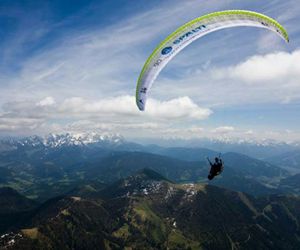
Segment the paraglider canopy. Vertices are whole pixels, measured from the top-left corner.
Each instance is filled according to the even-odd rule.
[[[221,29],[242,26],[250,26],[262,28],[270,30],[274,32],[288,43],[289,41],[288,35],[286,31],[278,22],[271,18],[262,14],[255,12],[243,10],[229,10],[227,11],[215,12],[195,19],[181,26],[158,45],[146,61],[138,79],[136,90],[136,104],[140,110],[144,110],[145,108],[147,97],[150,89],[154,81],[160,72],[173,57],[177,54],[185,47],[197,39],[210,33]]]

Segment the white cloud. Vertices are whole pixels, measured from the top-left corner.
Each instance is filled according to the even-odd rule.
[[[74,132],[93,131],[109,132],[116,133],[121,131],[126,133],[127,132],[136,133],[137,130],[145,131],[158,130],[164,127],[162,124],[148,122],[138,123],[116,123],[104,122],[89,120],[81,120],[74,122],[67,125],[66,130]]]
[[[170,119],[175,118],[188,118],[195,119],[199,120],[208,118],[212,113],[211,109],[201,108],[196,104],[188,97],[179,97],[179,98],[168,100],[170,101],[163,101],[161,102],[153,99],[149,99],[146,109],[145,113],[153,117],[157,117]]]
[[[49,96],[45,98],[36,103],[37,106],[51,106],[55,104],[55,101],[53,97]]]
[[[132,96],[118,96],[113,98],[105,98],[101,100],[93,101],[87,100],[83,98],[79,97],[68,98],[64,101],[59,109],[59,111],[65,114],[80,114],[82,115],[97,114],[97,116],[114,115],[112,116],[121,115],[132,115],[137,116],[139,113],[135,104],[135,98]]]
[[[234,131],[235,129],[234,127],[230,126],[220,126],[222,127],[218,127],[212,130],[212,133],[214,133],[222,135],[230,133]]]
[[[291,53],[281,52],[273,53],[261,56],[254,56],[250,58],[244,62],[235,66],[236,67],[228,68],[226,73],[232,77],[241,80],[251,83],[272,84],[278,81],[285,85],[287,79],[300,79],[300,50],[297,50]]]
[[[10,132],[11,131],[15,131],[17,132],[21,130],[26,131],[30,131],[32,134],[32,131],[41,125],[43,121],[39,119],[31,118],[27,118],[9,117],[0,117],[0,132],[4,132],[6,131]]]
[[[245,135],[253,135],[254,134],[253,130],[247,130],[245,133]]]
[[[187,123],[187,121],[196,121],[208,118],[212,111],[208,109],[200,107],[192,102],[190,98],[186,97],[177,98],[162,102],[154,99],[150,99],[148,105],[148,110],[143,112],[139,111],[136,105],[134,96],[118,96],[114,98],[106,98],[99,100],[89,100],[79,97],[69,98],[61,102],[56,102],[52,97],[47,97],[37,102],[31,101],[25,101],[11,102],[4,105],[4,111],[0,116],[1,125],[0,131],[13,130],[21,129],[24,133],[29,131],[21,127],[30,129],[35,128],[37,133],[42,133],[52,131],[64,132],[73,131],[78,132],[99,130],[97,131],[124,132],[136,133],[136,129],[143,134],[155,133],[160,135],[161,129],[165,129],[171,126],[176,126],[181,123]],[[191,128],[193,132],[201,132],[199,128]]]
[[[296,50],[292,52],[278,52],[261,55],[255,55],[235,65],[223,66],[211,66],[209,70],[201,70],[195,71],[191,74],[184,75],[184,78],[180,78],[175,81],[172,79],[162,79],[159,88],[153,89],[156,95],[158,92],[167,93],[172,97],[179,95],[188,95],[193,101],[198,102],[210,107],[225,107],[229,109],[231,107],[238,107],[242,105],[248,105],[283,104],[281,103],[290,104],[297,103],[300,99],[300,50]]]
[[[118,97],[104,99],[97,101],[89,101],[79,97],[69,98],[64,101],[58,111],[67,115],[78,114],[82,116],[94,114],[99,117],[107,115],[111,116],[126,115],[131,119],[131,116],[139,116],[141,120],[145,117],[155,119],[180,119],[187,118],[199,120],[208,118],[212,113],[212,111],[208,109],[199,107],[188,97],[182,97],[163,102],[153,99],[149,99],[146,111],[142,112],[138,111],[135,102],[135,96],[116,96]]]

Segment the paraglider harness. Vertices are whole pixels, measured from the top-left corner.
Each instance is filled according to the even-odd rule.
[[[222,173],[224,168],[224,163],[221,158],[219,154],[219,157],[217,157],[215,158],[215,162],[213,163],[210,161],[208,157],[207,158],[208,161],[211,167],[210,174],[209,172],[208,179],[211,180],[216,176]]]

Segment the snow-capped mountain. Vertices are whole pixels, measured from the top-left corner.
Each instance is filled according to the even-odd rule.
[[[65,134],[50,134],[47,136],[43,138],[43,144],[46,146],[51,147],[55,147],[75,145],[85,145],[99,143],[111,144],[118,145],[123,143],[124,142],[124,138],[122,136],[114,134],[99,134],[95,133],[77,134],[72,134],[69,133]]]
[[[99,143],[107,145],[114,145],[116,146],[124,143],[124,139],[122,136],[114,134],[99,134],[95,133],[77,134],[65,133],[67,134],[50,134],[46,136],[35,136],[37,135],[21,138],[11,138],[3,139],[0,141],[2,145],[6,145],[7,147],[11,147],[15,148],[28,146],[31,147],[46,147],[55,148],[65,146],[85,146],[91,144],[99,144]]]

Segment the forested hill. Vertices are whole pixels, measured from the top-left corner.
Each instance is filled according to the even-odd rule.
[[[152,170],[142,170],[136,174],[103,188],[98,189],[90,185],[90,194],[86,188],[84,194],[80,190],[74,191],[71,195],[50,200],[34,210],[26,224],[13,234],[4,235],[0,240],[3,247],[13,240],[12,249],[122,249],[126,248],[139,249],[249,249],[299,249],[300,243],[300,232],[298,227],[300,220],[300,199],[292,196],[270,196],[263,198],[255,198],[240,192],[236,192],[206,184],[175,184]]]

